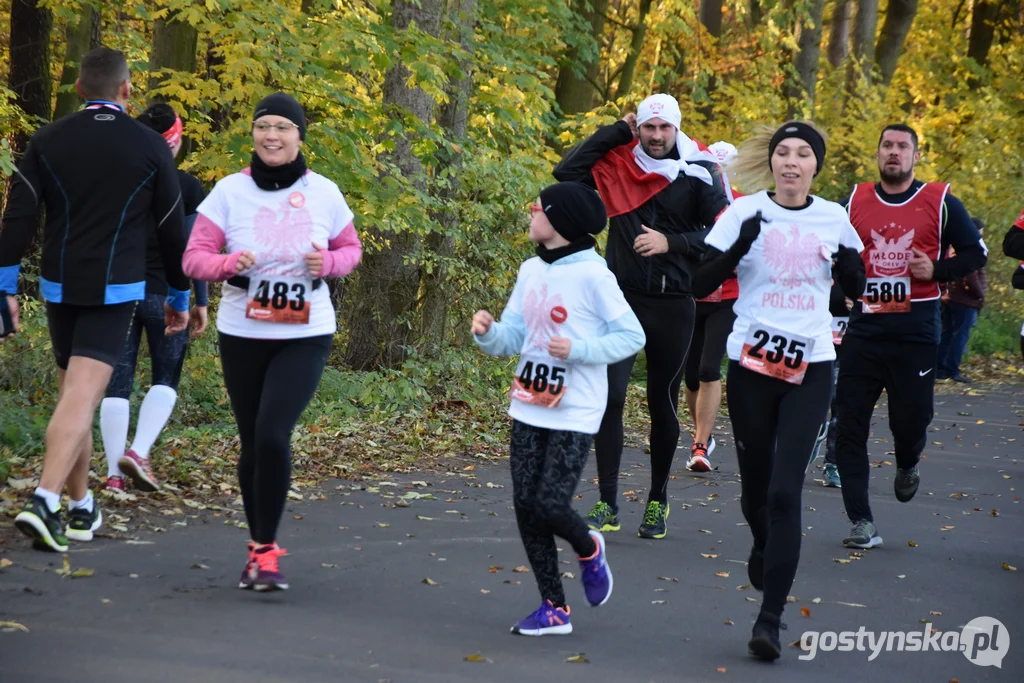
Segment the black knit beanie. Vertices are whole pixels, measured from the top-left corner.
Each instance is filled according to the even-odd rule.
[[[176,114],[173,108],[165,103],[157,102],[152,104],[136,118],[141,122],[161,134],[168,130],[175,124],[176,118]]]
[[[570,181],[551,184],[539,193],[541,205],[548,220],[559,234],[571,242],[587,235],[597,235],[606,227],[607,217],[605,206],[596,192],[582,183]]]
[[[286,118],[298,126],[301,140],[305,140],[306,122],[303,109],[299,102],[286,93],[278,92],[264,98],[256,106],[253,117],[254,122],[262,116],[274,115]]]
[[[801,122],[789,122],[780,127],[772,137],[769,147],[769,168],[772,169],[772,159],[775,149],[781,141],[787,138],[797,138],[805,141],[810,145],[816,158],[817,166],[815,175],[821,172],[826,152],[826,146],[823,138],[813,127]]]

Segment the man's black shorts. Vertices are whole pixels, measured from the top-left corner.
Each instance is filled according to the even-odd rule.
[[[127,302],[121,304],[97,306],[82,306],[47,303],[47,314],[49,330],[53,351],[58,367],[66,371],[71,356],[80,356],[90,358],[114,367],[122,354],[137,302]]]

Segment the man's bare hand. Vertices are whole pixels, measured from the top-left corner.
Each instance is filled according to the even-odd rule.
[[[644,232],[634,240],[634,250],[642,256],[648,257],[659,254],[667,253],[669,249],[667,238],[664,234],[642,225],[641,227]]]
[[[473,317],[471,329],[472,334],[479,336],[485,335],[490,329],[494,321],[493,317],[487,310],[479,310]]]
[[[623,117],[622,121],[626,122],[629,126],[633,136],[634,140],[639,138],[639,134],[637,122],[637,117],[636,113],[628,113]]]
[[[165,336],[172,336],[187,329],[189,322],[189,315],[188,311],[177,311],[165,302],[165,322],[166,326],[165,331]]]
[[[932,281],[934,274],[934,264],[929,257],[918,249],[911,249],[914,255],[909,262],[909,268],[914,278],[923,281]]]
[[[549,355],[563,360],[568,358],[571,351],[572,343],[570,339],[561,337],[553,337],[549,340],[548,349]]]

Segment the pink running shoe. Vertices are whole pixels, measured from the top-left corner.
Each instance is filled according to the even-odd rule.
[[[141,457],[132,450],[128,450],[121,458],[118,463],[118,467],[131,479],[135,487],[142,491],[150,492],[159,490],[160,486],[153,474],[151,470],[150,459]]]
[[[287,554],[287,550],[279,547],[275,544],[258,548],[253,551],[254,564],[250,568],[250,579],[254,590],[259,591],[287,590],[289,586],[286,579],[280,571],[279,566],[279,559]]]
[[[105,489],[123,492],[126,490],[125,478],[122,476],[114,475],[108,477],[104,487]]]

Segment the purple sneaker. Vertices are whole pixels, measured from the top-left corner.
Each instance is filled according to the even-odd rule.
[[[573,631],[570,619],[570,609],[567,605],[564,609],[555,607],[550,600],[545,600],[538,609],[528,616],[520,620],[510,630],[514,634],[529,636],[558,635],[569,634]]]
[[[255,565],[255,544],[251,540],[248,544],[248,559],[241,575],[238,588],[243,589],[249,589],[253,588],[254,573],[253,568]]]
[[[287,590],[289,586],[286,579],[280,571],[279,566],[279,558],[287,554],[287,550],[279,547],[275,544],[255,549],[253,555],[253,562],[250,566],[250,577],[252,588],[257,591]]]
[[[581,576],[588,602],[595,607],[605,604],[612,594],[613,584],[613,575],[606,561],[605,548],[605,542],[603,536],[599,531],[590,530],[590,534],[597,546],[597,551],[593,557],[588,559],[580,558]]]

